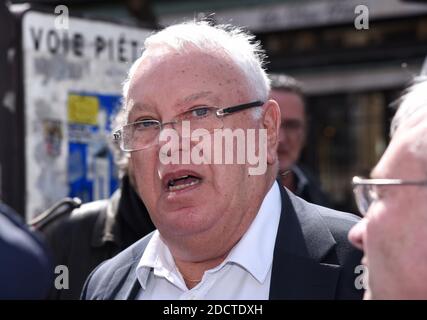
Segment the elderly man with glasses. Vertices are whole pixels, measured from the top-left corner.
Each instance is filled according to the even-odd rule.
[[[275,100],[268,100],[270,83],[263,67],[264,53],[251,35],[230,26],[212,26],[205,22],[190,22],[171,26],[147,38],[142,56],[131,67],[128,80],[124,86],[124,106],[127,115],[126,122],[113,136],[120,141],[122,148],[130,153],[130,160],[134,168],[137,190],[147,207],[156,230],[110,260],[102,264],[89,276],[82,294],[83,299],[342,299],[357,299],[362,297],[362,290],[356,290],[354,269],[361,259],[360,253],[349,244],[346,234],[359,219],[355,216],[310,204],[282,188],[276,180],[278,169],[277,149],[280,123],[280,110]],[[264,172],[252,172],[254,162],[241,156],[252,152],[264,166]],[[228,140],[228,145],[219,143],[218,136]],[[237,155],[230,164],[229,153]]]
[[[387,149],[371,174],[372,179],[366,179],[359,177],[353,178],[355,196],[358,207],[364,217],[349,233],[349,239],[355,246],[364,251],[363,263],[367,268],[367,289],[365,295],[365,299],[427,299],[427,187],[427,79],[416,83],[405,96],[392,122],[391,131],[392,139]]]

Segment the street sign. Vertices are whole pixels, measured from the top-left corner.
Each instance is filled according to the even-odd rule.
[[[66,196],[78,196],[85,202],[108,197],[118,186],[117,175],[108,146],[111,128],[111,117],[120,106],[121,100],[121,87],[131,63],[138,57],[144,40],[151,31],[107,22],[70,17],[67,23],[67,28],[61,28],[54,13],[28,11],[22,17],[22,54],[24,123],[25,167],[25,210],[27,219],[31,219],[57,201]]]

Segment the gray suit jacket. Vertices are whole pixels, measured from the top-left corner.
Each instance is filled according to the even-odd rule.
[[[347,234],[350,228],[357,222],[359,218],[348,213],[336,211],[309,203],[294,195],[287,190],[281,187],[282,209],[274,251],[272,273],[269,299],[361,299],[364,291],[355,289],[355,267],[360,264],[361,252],[352,247],[347,238]],[[113,258],[104,262],[94,270],[88,278],[82,292],[82,299],[135,299],[141,287],[136,276],[136,267],[152,235],[151,233]]]

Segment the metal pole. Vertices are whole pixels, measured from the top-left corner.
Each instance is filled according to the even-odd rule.
[[[24,153],[24,135],[22,98],[20,94],[22,86],[22,78],[19,60],[21,55],[20,40],[17,28],[17,20],[10,11],[7,3],[3,2],[0,5],[0,112],[0,199],[13,208],[22,215],[24,215],[25,206],[24,179],[25,162]]]

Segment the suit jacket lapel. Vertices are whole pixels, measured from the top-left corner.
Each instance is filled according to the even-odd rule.
[[[284,188],[280,187],[282,202],[282,209],[274,252],[270,292],[270,299],[334,299],[336,286],[339,275],[340,266],[322,263],[322,259],[333,249],[336,243],[332,235],[319,214],[306,202],[287,192]]]
[[[116,270],[113,275],[109,282],[109,285],[106,291],[108,295],[104,299],[124,300],[131,299],[135,299],[138,292],[138,290],[135,294],[135,288],[139,283],[135,271],[138,262],[133,261]]]
[[[139,242],[130,248],[132,251],[132,260],[127,264],[116,270],[113,275],[110,281],[109,280],[109,285],[106,291],[108,295],[103,299],[126,300],[136,300],[141,289],[141,286],[137,277],[136,273],[136,269],[143,253],[147,245],[153,234],[153,232],[146,236]]]
[[[138,296],[140,292],[141,288],[140,282],[139,282],[137,277],[133,276],[129,277],[128,276],[124,287],[124,299],[127,300],[137,300]],[[131,272],[136,273],[136,268],[132,268]]]

